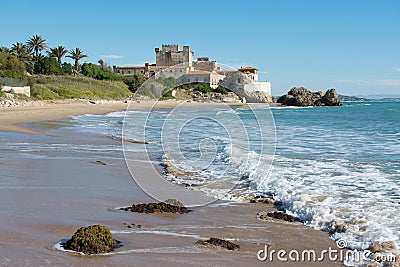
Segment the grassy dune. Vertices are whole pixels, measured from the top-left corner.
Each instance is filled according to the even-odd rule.
[[[112,99],[116,100],[123,99],[129,96],[132,93],[128,90],[128,86],[121,81],[116,81],[96,80],[91,78],[80,76],[52,76],[43,75],[31,77],[31,97],[38,99],[68,99],[73,98],[96,99]]]

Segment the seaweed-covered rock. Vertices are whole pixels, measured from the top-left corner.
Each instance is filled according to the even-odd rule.
[[[178,206],[170,204],[164,202],[161,202],[157,203],[149,203],[133,204],[133,205],[129,207],[121,208],[122,210],[135,212],[142,213],[153,213],[157,212],[162,213],[178,213],[182,214],[184,213],[188,213],[189,211],[186,207],[182,206]]]
[[[259,213],[258,213],[257,217],[262,220],[266,220],[270,218],[292,222],[299,221],[299,219],[291,215],[283,213],[284,212],[267,212],[263,211]]]
[[[203,241],[203,240],[195,242],[198,244],[208,246],[210,245],[215,246],[221,247],[230,250],[239,250],[240,248],[240,246],[239,245],[227,240],[216,238],[210,238],[210,239]]]
[[[113,250],[119,242],[113,238],[108,227],[97,225],[91,225],[91,226],[79,228],[69,240],[64,244],[64,248],[69,250],[73,250],[78,252],[82,252],[85,254],[96,254],[109,252]]]

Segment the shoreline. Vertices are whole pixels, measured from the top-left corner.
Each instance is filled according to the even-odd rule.
[[[0,173],[5,177],[17,176],[19,181],[9,180],[10,185],[17,188],[2,189],[2,204],[0,222],[3,228],[0,245],[4,249],[0,254],[14,261],[24,260],[8,256],[11,251],[20,250],[21,244],[29,243],[39,244],[28,249],[27,256],[33,258],[34,265],[43,265],[42,253],[50,247],[50,251],[45,252],[47,260],[56,265],[72,264],[77,265],[98,264],[110,266],[123,265],[133,260],[127,256],[113,255],[106,260],[76,257],[72,254],[55,250],[53,246],[61,239],[71,236],[75,230],[81,226],[93,224],[103,224],[109,226],[125,244],[120,251],[134,251],[137,264],[174,266],[180,262],[189,265],[196,265],[196,261],[204,261],[204,257],[210,257],[209,263],[227,266],[242,266],[249,263],[261,266],[272,264],[276,266],[333,266],[341,263],[327,260],[322,262],[277,262],[263,262],[257,260],[257,251],[270,244],[273,249],[297,250],[308,249],[322,250],[336,247],[334,241],[330,239],[328,233],[313,229],[300,223],[289,223],[281,221],[261,221],[257,219],[257,213],[263,211],[277,211],[273,206],[259,203],[240,203],[220,202],[197,208],[190,215],[157,215],[110,211],[114,207],[129,205],[135,202],[150,202],[151,198],[141,191],[139,187],[133,184],[122,156],[111,158],[98,152],[91,152],[84,156],[75,151],[47,152],[30,152],[38,156],[45,155],[50,158],[20,157],[21,151],[6,152],[0,162],[5,167]],[[1,131],[5,129],[24,133],[40,133],[40,135],[26,135],[23,140],[27,143],[31,139],[47,144],[58,143],[120,145],[117,141],[101,136],[74,133],[69,130],[69,138],[44,135],[40,132],[14,124],[55,120],[74,115],[97,114],[126,110],[127,103],[92,104],[81,101],[85,103],[51,103],[47,106],[17,107],[6,111],[0,110]],[[241,244],[242,250],[236,253],[211,249],[200,249],[193,244],[196,239],[179,234],[188,232],[203,238],[216,237],[232,239]],[[184,103],[186,107],[219,106],[224,103]],[[129,108],[141,110],[152,107],[152,102],[140,102]],[[122,222],[133,222],[142,225],[142,229],[126,229]],[[176,101],[166,102],[157,108],[168,108],[181,104]],[[27,208],[35,211],[34,215],[30,212],[25,212],[24,199],[30,201]],[[157,253],[157,249],[166,249],[171,247],[178,251]],[[97,160],[106,160],[107,166],[92,164]],[[11,114],[19,109],[28,117]],[[21,185],[32,184],[38,187],[18,187],[21,180]],[[141,173],[144,177],[149,174],[143,169]],[[142,163],[136,162],[137,168],[141,169]],[[20,140],[22,136],[15,136],[14,139]],[[57,170],[57,175],[52,177],[54,170]],[[54,131],[62,132],[62,127]],[[177,236],[170,238],[175,232]]]
[[[9,132],[16,132],[30,134],[41,134],[41,133],[19,125],[25,123],[48,121],[55,121],[74,116],[89,114],[104,114],[112,112],[124,111],[128,109],[133,110],[141,110],[155,108],[172,108],[178,106],[188,107],[192,108],[206,106],[242,106],[243,104],[239,103],[197,102],[193,102],[170,100],[156,102],[152,101],[128,101],[104,100],[94,101],[74,99],[68,99],[66,100],[47,100],[29,101],[21,105],[10,107],[4,107],[0,108],[0,131]]]

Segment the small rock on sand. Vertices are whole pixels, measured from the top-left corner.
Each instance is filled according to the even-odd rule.
[[[203,240],[195,242],[198,243],[196,244],[207,246],[215,246],[224,248],[230,250],[239,250],[240,248],[240,246],[239,245],[227,240],[216,238],[210,238],[210,239],[203,241]]]
[[[299,219],[291,215],[280,212],[274,211],[276,212],[269,212],[263,211],[259,213],[258,213],[257,217],[262,220],[267,220],[272,218],[275,219],[282,220],[286,221],[291,222],[299,221]]]

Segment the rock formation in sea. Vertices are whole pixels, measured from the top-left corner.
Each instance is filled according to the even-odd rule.
[[[106,253],[112,251],[116,247],[119,242],[113,238],[108,227],[97,225],[91,225],[91,226],[79,228],[69,240],[64,244],[64,248],[66,249],[84,253],[85,254],[93,254]]]
[[[335,89],[328,89],[325,93],[321,91],[317,92],[313,92],[303,87],[294,87],[286,94],[278,98],[277,102],[287,106],[339,106],[343,104],[340,101],[337,93]]]

